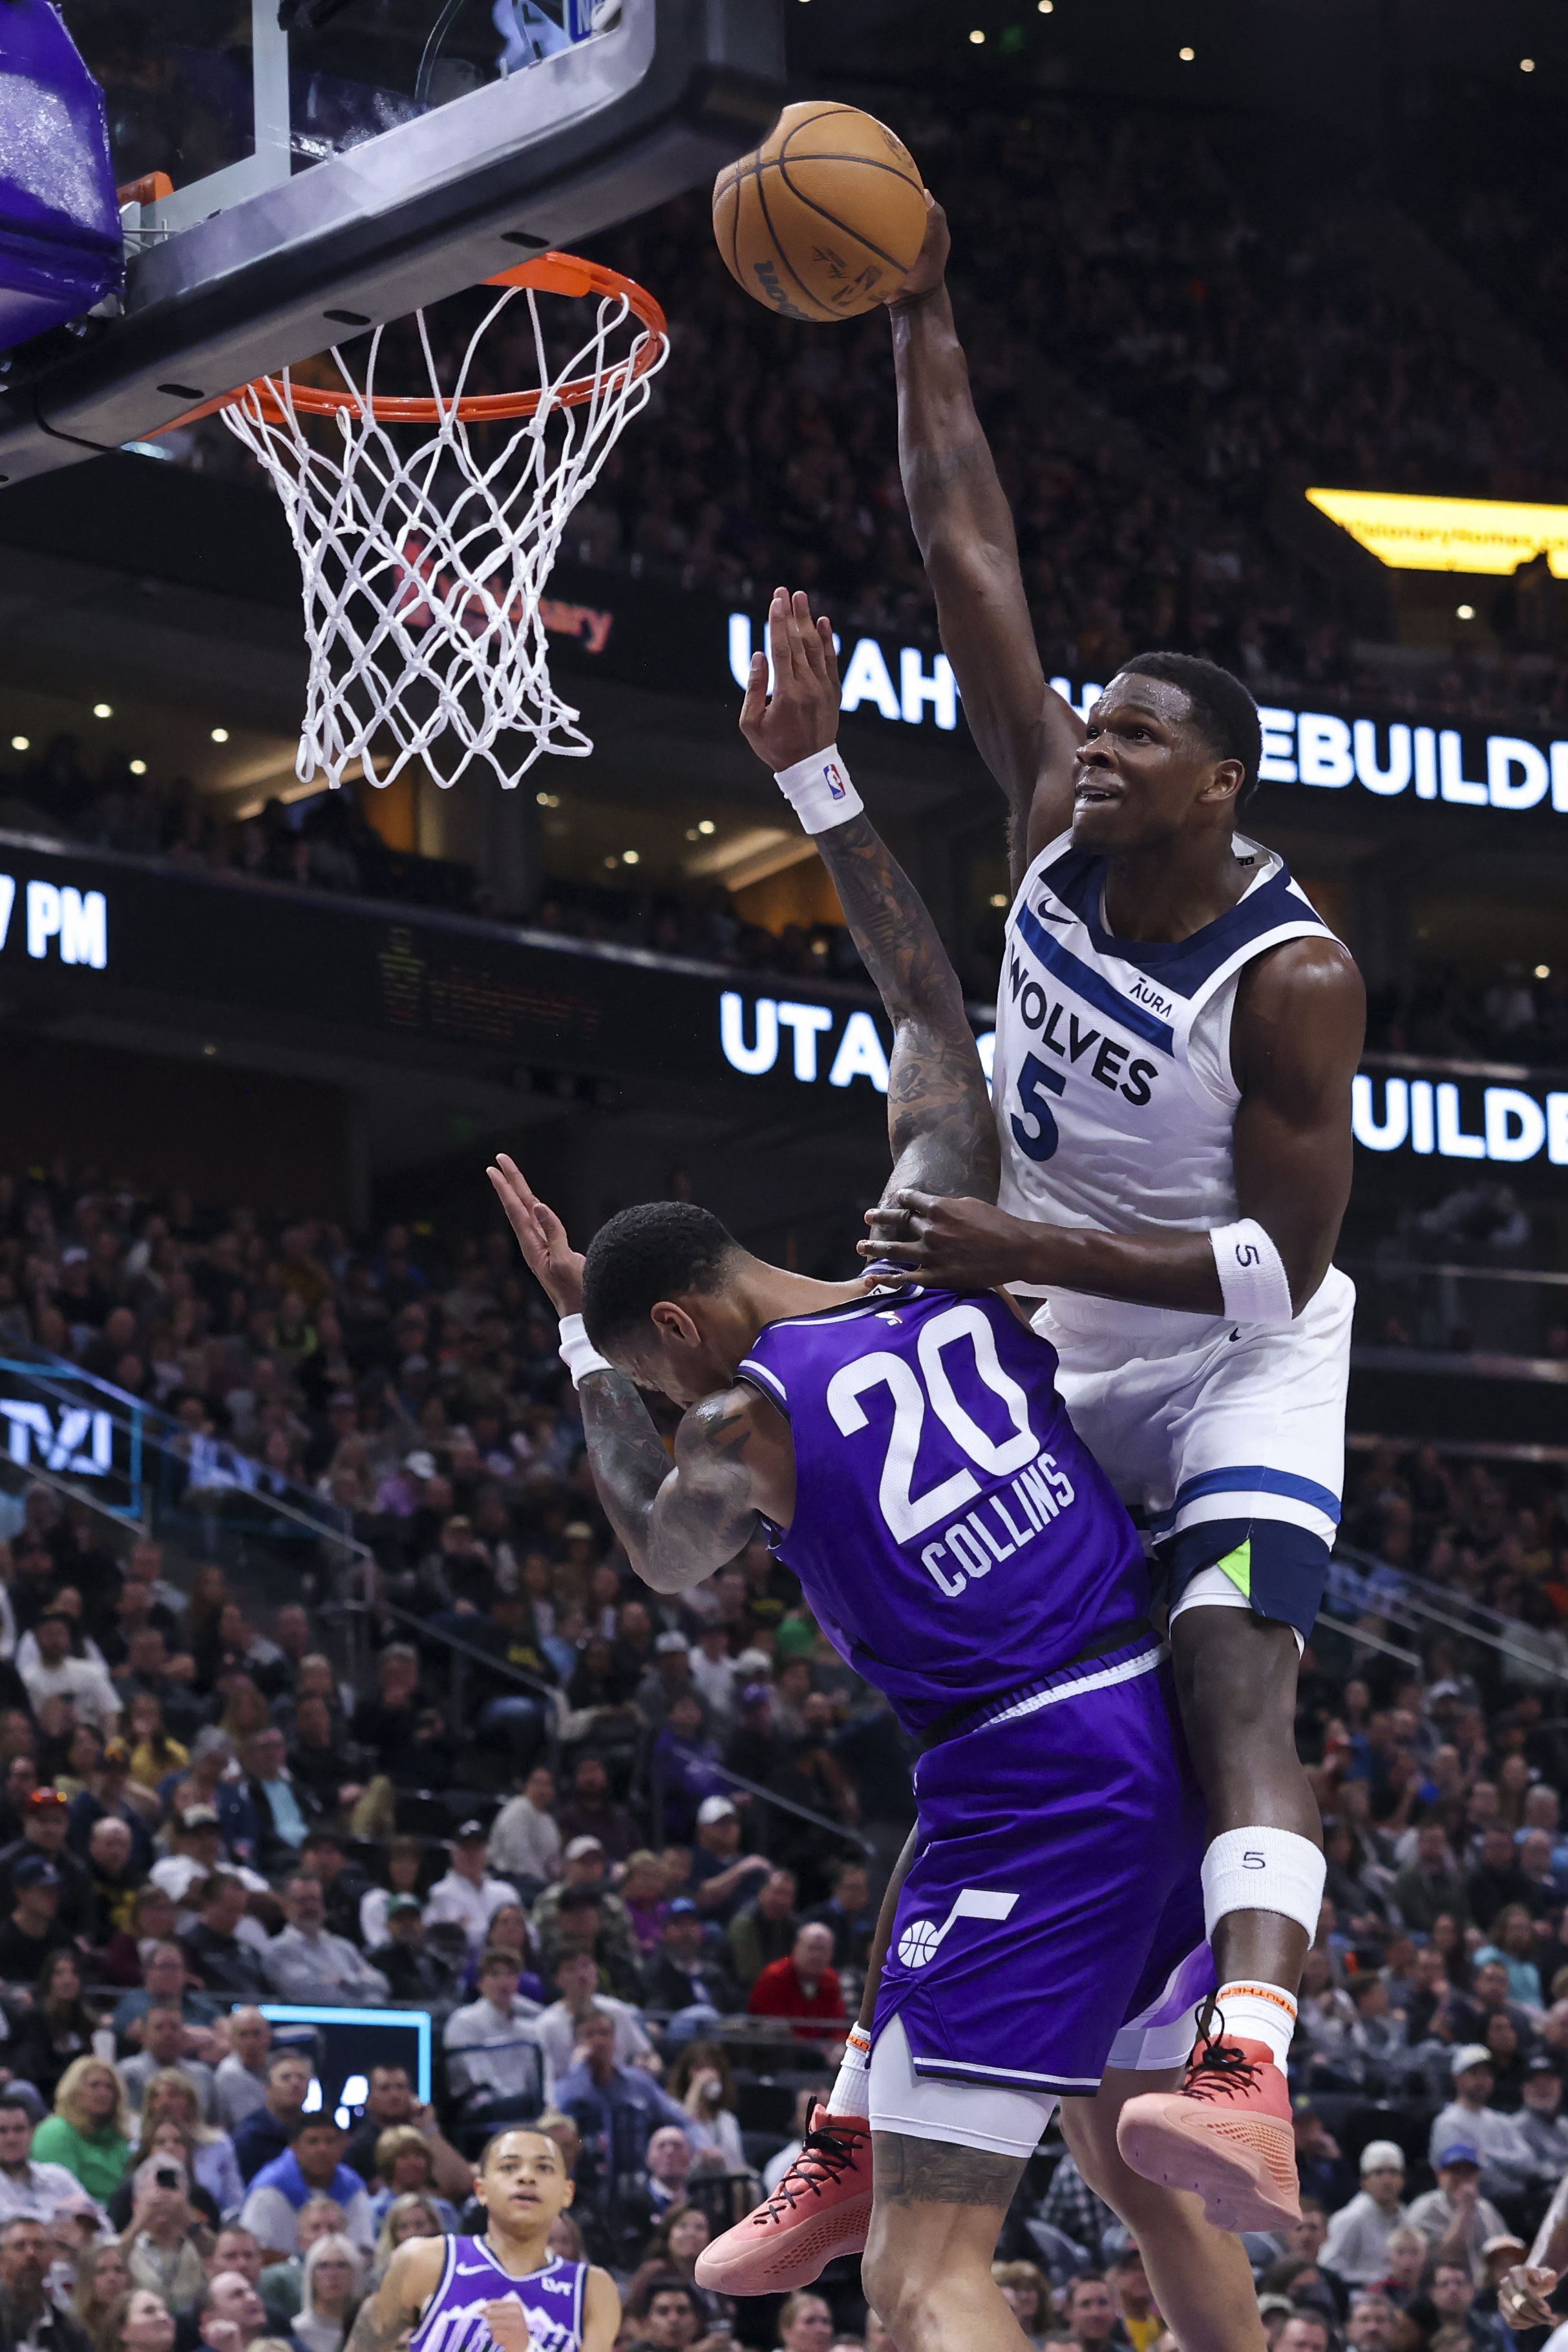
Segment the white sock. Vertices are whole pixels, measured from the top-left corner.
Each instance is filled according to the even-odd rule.
[[[1322,1853],[1310,1840],[1290,1832],[1259,1825],[1224,1832],[1213,1839],[1204,1857],[1201,1872],[1206,1934],[1212,1943],[1218,1921],[1235,1911],[1270,1911],[1300,1924],[1310,1941],[1316,1939],[1327,1871]]]
[[[831,2116],[854,2116],[869,2119],[869,2066],[870,2042],[868,2034],[858,2025],[850,2030],[837,2080],[826,2105]]]
[[[1214,2032],[1226,2039],[1238,2038],[1266,2043],[1281,2071],[1285,2070],[1297,2021],[1297,2001],[1281,1988],[1255,1979],[1237,1979],[1221,1986],[1214,2002]]]

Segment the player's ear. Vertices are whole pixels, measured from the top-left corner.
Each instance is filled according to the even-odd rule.
[[[1227,758],[1215,764],[1199,795],[1201,800],[1211,803],[1225,801],[1235,802],[1244,788],[1246,782],[1246,767],[1241,761]]]
[[[701,1344],[701,1336],[695,1321],[686,1307],[675,1301],[660,1301],[652,1308],[652,1321],[661,1339],[681,1347],[695,1348]]]

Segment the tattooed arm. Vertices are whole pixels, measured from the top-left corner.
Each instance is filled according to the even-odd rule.
[[[794,1457],[786,1422],[757,1391],[742,1384],[705,1400],[685,1413],[676,1437],[673,1464],[634,1381],[617,1371],[591,1373],[577,1391],[593,1474],[601,1499],[639,1578],[656,1591],[670,1593],[688,1590],[734,1558],[755,1533],[759,1508],[784,1525],[794,1513]],[[572,1248],[559,1217],[531,1190],[512,1159],[501,1153],[488,1172],[528,1265],[562,1316],[581,1312],[583,1257]]]
[[[439,2238],[410,2240],[395,2251],[379,2286],[362,2305],[345,2346],[345,2352],[392,2352],[392,2347],[406,2340],[439,2283],[445,2261],[446,2240]]]
[[[859,952],[895,1029],[889,1087],[889,1139],[895,1164],[883,1198],[889,1201],[903,1189],[995,1200],[1001,1167],[994,1115],[957,976],[925,904],[864,814],[814,836]],[[813,620],[806,597],[776,591],[768,617],[775,684],[769,698],[766,661],[754,655],[740,725],[758,756],[777,772],[831,746],[837,736],[840,688],[830,625],[825,616]]]

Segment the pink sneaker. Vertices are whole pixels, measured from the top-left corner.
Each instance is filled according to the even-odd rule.
[[[1142,2095],[1127,2102],[1119,2119],[1118,2147],[1128,2165],[1147,2179],[1201,2196],[1209,2222],[1226,2231],[1273,2231],[1300,2218],[1299,2185],[1288,2082],[1266,2043],[1222,2035],[1199,2042],[1180,2091]]]
[[[739,2296],[784,2293],[814,2283],[833,2258],[862,2252],[866,2245],[872,2205],[871,2128],[865,2118],[832,2116],[818,2105],[801,2151],[766,2202],[707,2246],[698,2257],[694,2272],[699,2286]]]

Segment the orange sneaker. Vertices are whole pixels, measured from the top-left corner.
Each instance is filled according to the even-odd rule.
[[[866,2246],[872,2204],[871,2127],[865,2118],[832,2116],[818,2105],[801,2151],[767,2200],[701,2251],[694,2269],[698,2285],[728,2294],[743,2296],[785,2293],[813,2284],[836,2256],[860,2253]]]
[[[1149,2179],[1201,2196],[1208,2221],[1226,2231],[1273,2231],[1300,2218],[1300,2195],[1288,2082],[1266,2043],[1225,2035],[1220,2032],[1199,2042],[1181,2091],[1142,2095],[1126,2103],[1118,2123],[1118,2147],[1128,2165]]]

